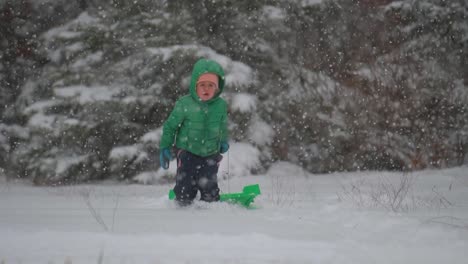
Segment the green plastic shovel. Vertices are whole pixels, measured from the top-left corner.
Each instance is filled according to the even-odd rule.
[[[249,185],[244,187],[242,192],[240,193],[230,193],[220,194],[220,201],[225,202],[236,204],[239,204],[245,207],[249,207],[252,202],[254,201],[255,197],[261,194],[259,184],[255,184],[253,185]],[[169,192],[169,197],[170,201],[175,199],[175,194],[172,188]]]

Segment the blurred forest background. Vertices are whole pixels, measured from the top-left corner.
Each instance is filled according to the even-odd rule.
[[[239,142],[254,150],[260,162],[248,170],[258,174],[277,161],[289,161],[315,173],[360,170],[413,170],[468,165],[468,1],[464,0],[325,0],[321,1],[249,0],[172,0],[0,0],[0,169],[4,175],[29,179],[37,185],[74,183],[108,179],[130,180],[142,173],[159,170],[158,145],[162,125],[177,98],[187,93],[192,64],[201,57],[218,60],[227,72],[227,85],[223,97],[229,102],[231,143]]]

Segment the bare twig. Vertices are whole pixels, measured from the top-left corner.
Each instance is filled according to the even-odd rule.
[[[437,217],[431,218],[423,222],[426,223],[434,223],[441,224],[455,228],[466,229],[468,229],[468,219],[463,219],[451,216],[440,216],[442,217]]]
[[[117,211],[119,204],[120,197],[120,193],[116,193],[118,194],[115,194],[114,199],[115,197],[115,202],[113,210],[112,222],[111,231],[114,231],[115,221]]]
[[[271,177],[272,191],[270,198],[273,202],[275,204],[278,206],[289,206],[293,205],[295,198],[295,187],[296,186],[287,184],[286,180],[287,181],[291,179],[284,176],[284,175],[277,174]]]
[[[388,177],[383,176],[379,178],[379,182],[375,185],[369,183],[363,180],[356,181],[346,186],[342,186],[343,192],[338,195],[340,199],[350,201],[361,207],[380,207],[392,212],[406,212],[410,210],[418,208],[420,206],[434,206],[447,208],[454,205],[438,191],[437,192],[435,185],[432,190],[433,195],[430,197],[423,198],[418,197],[413,194],[413,186],[414,184],[412,176],[406,173],[400,176],[399,181],[393,181]]]
[[[100,213],[93,204],[91,196],[92,191],[88,188],[84,188],[79,190],[79,192],[78,192],[83,199],[89,211],[98,224],[106,231],[109,232],[113,232],[114,230],[115,223],[117,211],[119,206],[120,198],[120,192],[117,192],[113,191],[114,206],[112,209],[112,221],[111,226],[108,226],[108,225]]]
[[[84,189],[80,191],[81,196],[83,199],[88,208],[89,211],[98,224],[107,232],[109,231],[109,229],[102,217],[100,213],[95,209],[91,201],[90,194],[90,190],[88,189]]]
[[[438,201],[440,205],[444,206],[446,208],[450,206],[453,206],[453,203],[451,202],[442,195],[436,190],[436,186],[433,186],[432,191],[436,196],[432,199]]]
[[[104,261],[104,251],[101,247],[101,249],[99,253],[97,264],[102,264]]]

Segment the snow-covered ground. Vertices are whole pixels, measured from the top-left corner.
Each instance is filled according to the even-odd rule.
[[[238,192],[246,184],[259,183],[263,192],[255,202],[255,209],[247,209],[223,203],[207,204],[200,202],[189,208],[177,208],[166,196],[171,185],[159,185],[155,186],[114,184],[86,185],[52,188],[34,187],[24,183],[13,182],[0,178],[0,263],[139,263],[226,263],[354,263],[358,264],[375,263],[438,263],[467,263],[468,235],[468,166],[445,170],[428,170],[408,174],[385,172],[342,173],[322,175],[311,175],[288,163],[278,163],[266,175],[237,177],[219,182],[223,192]]]

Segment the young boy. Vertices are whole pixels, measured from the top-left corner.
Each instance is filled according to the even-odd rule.
[[[160,144],[160,162],[163,169],[168,169],[171,158],[171,153],[170,149],[174,143],[177,150],[177,172],[175,189],[176,201],[181,205],[189,205],[195,198],[199,190],[201,195],[201,200],[210,202],[219,200],[219,190],[217,182],[217,175],[219,164],[222,158],[221,154],[229,150],[227,127],[227,104],[220,96],[224,88],[224,72],[221,66],[213,60],[201,59],[194,64],[190,85],[190,93],[182,97],[177,101],[173,110],[163,126],[163,134]]]

